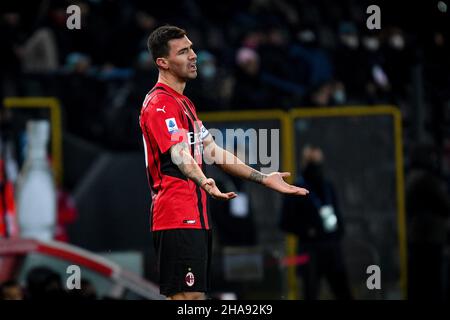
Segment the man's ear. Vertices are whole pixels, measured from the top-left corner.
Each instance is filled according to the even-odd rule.
[[[157,58],[156,61],[157,66],[162,69],[165,70],[167,70],[169,66],[168,65],[168,60],[165,58]]]

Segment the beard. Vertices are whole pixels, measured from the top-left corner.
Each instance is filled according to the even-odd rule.
[[[192,80],[197,78],[198,74],[197,69],[194,70],[196,71],[189,71],[189,67],[188,70],[186,74],[188,76],[185,78]]]
[[[198,75],[198,73],[196,72],[190,72],[185,76],[184,80],[185,78],[185,81],[192,80],[196,79]]]
[[[181,65],[177,66],[174,70],[175,75],[179,78],[184,80],[185,81],[196,79],[198,74],[197,69],[191,69],[190,64],[186,65]]]
[[[197,78],[198,74],[195,70],[195,72],[191,72],[185,69],[183,70],[174,70],[172,73],[175,77],[185,82],[190,81],[188,80],[193,80]]]

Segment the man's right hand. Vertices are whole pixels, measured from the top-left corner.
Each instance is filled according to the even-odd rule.
[[[222,193],[218,188],[215,182],[212,178],[208,178],[201,183],[201,187],[210,195],[215,199],[220,200],[230,200],[236,197],[238,195],[234,192]]]

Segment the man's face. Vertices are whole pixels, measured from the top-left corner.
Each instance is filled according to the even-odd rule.
[[[177,39],[173,39],[169,41],[169,56],[167,57],[168,71],[178,78],[185,81],[197,78],[197,56],[193,49],[192,42],[185,35],[183,38]]]
[[[322,164],[323,162],[323,158],[324,158],[322,150],[319,148],[314,147],[310,147],[308,146],[303,149],[302,157],[303,165],[303,166],[307,166],[310,163],[318,164]]]

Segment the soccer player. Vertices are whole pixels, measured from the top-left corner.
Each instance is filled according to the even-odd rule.
[[[143,136],[147,174],[152,194],[151,225],[160,279],[160,292],[169,299],[178,300],[203,300],[209,287],[211,256],[211,228],[210,217],[207,211],[207,194],[215,199],[230,200],[238,195],[233,192],[222,192],[216,185],[214,180],[206,177],[202,170],[204,157],[229,174],[258,183],[277,191],[287,194],[305,195],[309,192],[305,189],[291,185],[282,180],[290,174],[276,172],[264,174],[248,166],[229,152],[216,145],[211,135],[198,118],[194,105],[183,93],[187,81],[197,77],[196,56],[191,42],[183,29],[173,26],[162,26],[152,32],[148,40],[149,50],[159,70],[158,82],[146,96],[142,107],[139,121]]]

